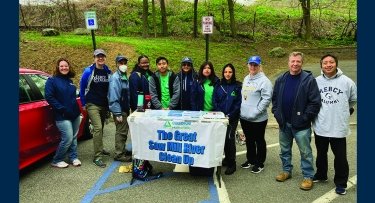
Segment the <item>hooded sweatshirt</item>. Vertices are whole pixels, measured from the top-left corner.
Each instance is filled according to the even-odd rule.
[[[316,134],[320,136],[329,137],[341,138],[346,137],[349,133],[349,115],[350,117],[349,109],[355,105],[357,101],[357,88],[355,84],[351,79],[344,75],[341,69],[337,68],[337,74],[329,78],[325,75],[323,73],[319,76],[316,79],[321,97],[321,101],[322,105],[320,109],[319,113],[313,123],[313,128]]]
[[[194,80],[198,79],[197,78],[197,74],[193,67],[192,68],[188,73],[185,73],[181,70],[177,75],[178,79],[179,77],[180,85],[180,95],[179,104],[177,108],[183,110],[191,110],[192,108],[190,100],[191,94],[191,90]]]
[[[268,116],[267,109],[271,102],[272,98],[272,85],[271,81],[267,78],[263,72],[260,72],[253,76],[249,75],[245,76],[242,86],[242,98],[240,112],[240,118],[252,122],[261,122],[267,120]]]

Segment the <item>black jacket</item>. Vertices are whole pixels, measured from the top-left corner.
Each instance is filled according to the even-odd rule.
[[[299,130],[310,128],[312,120],[318,115],[321,105],[321,99],[318,87],[315,79],[310,71],[302,70],[301,75],[301,81],[297,91],[295,100],[293,105],[292,110],[291,124],[294,129]],[[272,99],[272,112],[278,123],[281,129],[285,126],[285,121],[284,116],[282,112],[282,97],[287,76],[290,74],[289,71],[278,77],[275,83]]]

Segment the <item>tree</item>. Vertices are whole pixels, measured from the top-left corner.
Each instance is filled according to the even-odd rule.
[[[143,27],[142,36],[145,38],[149,37],[148,36],[148,0],[143,0],[143,11],[142,15]]]
[[[168,36],[168,32],[167,17],[165,5],[165,1],[164,0],[160,0],[161,15],[162,25],[162,36]]]
[[[302,9],[303,11],[303,20],[305,27],[305,38],[306,40],[310,40],[312,35],[311,32],[311,23],[310,8],[311,10],[310,4],[310,0],[300,0]]]
[[[232,36],[232,37],[236,37],[237,33],[236,24],[234,14],[234,4],[233,0],[227,0],[228,4],[229,13],[230,17],[230,25]]]
[[[193,37],[196,38],[198,37],[197,21],[197,17],[198,13],[197,15],[198,0],[194,0],[194,12],[193,16],[194,14],[193,25]]]
[[[154,36],[156,39],[157,35],[156,22],[156,13],[155,4],[155,0],[152,0],[152,16],[153,24]]]
[[[23,11],[22,6],[23,5],[19,4],[20,14],[21,12],[22,21],[23,21],[26,28],[27,29],[28,28],[27,24],[25,20],[25,16]]]
[[[69,0],[66,0],[66,11],[68,15],[70,21],[71,27],[74,31],[75,28],[74,19],[73,20],[72,11],[70,9],[70,4]]]

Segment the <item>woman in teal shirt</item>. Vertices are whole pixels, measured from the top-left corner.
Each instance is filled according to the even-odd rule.
[[[198,75],[198,79],[193,83],[192,90],[191,102],[193,111],[212,111],[214,110],[213,101],[213,93],[215,86],[219,85],[219,79],[215,74],[214,67],[212,63],[208,61],[203,63],[200,67]]]
[[[214,88],[219,85],[220,80],[215,74],[214,68],[211,62],[208,61],[203,63],[200,67],[197,80],[193,82],[191,99],[192,109],[194,111],[214,111],[213,96]],[[189,170],[191,175],[202,176],[212,176],[214,171],[214,167],[209,168],[205,168],[189,166]]]

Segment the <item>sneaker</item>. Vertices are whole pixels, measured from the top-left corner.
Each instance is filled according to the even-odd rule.
[[[300,189],[304,190],[308,190],[312,189],[313,185],[313,180],[309,178],[304,178],[300,185]]]
[[[102,153],[103,155],[110,156],[110,152],[104,149],[103,148]]]
[[[251,172],[257,174],[261,172],[264,168],[265,167],[256,166],[256,165],[252,168]]]
[[[252,166],[247,160],[245,163],[241,164],[241,168],[247,169],[251,167]]]
[[[226,175],[230,175],[234,173],[236,170],[236,166],[235,165],[230,167],[228,165],[227,170],[226,168],[225,173]]]
[[[132,161],[132,157],[130,156],[122,156],[118,157],[115,157],[114,160],[124,162],[131,162]]]
[[[59,168],[66,168],[70,165],[63,161],[61,161],[57,163],[52,163],[51,166]]]
[[[290,173],[286,172],[282,172],[276,176],[276,181],[281,182],[287,181],[286,180],[291,178],[291,177]]]
[[[82,166],[81,165],[81,161],[79,159],[75,159],[72,161],[72,165],[76,167]]]
[[[96,166],[98,166],[102,168],[105,168],[106,166],[106,164],[100,159],[94,159],[93,162]]]
[[[336,187],[335,192],[340,195],[345,195],[347,192],[345,188],[338,186],[340,187]]]
[[[327,182],[328,180],[328,178],[318,178],[318,177],[314,175],[313,180],[314,183],[323,182]]]

